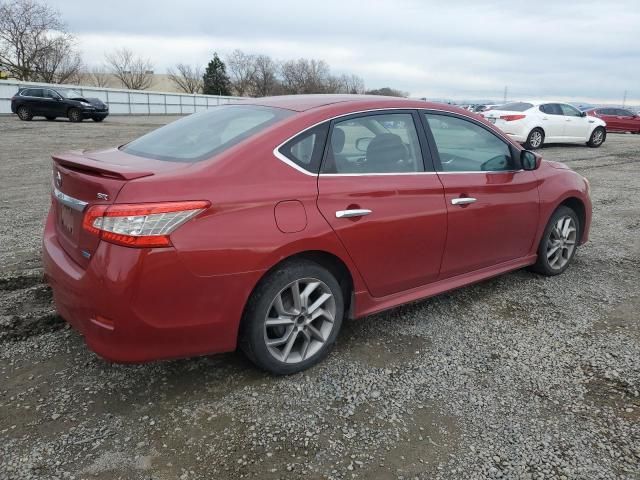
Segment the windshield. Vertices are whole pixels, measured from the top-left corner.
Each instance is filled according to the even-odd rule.
[[[78,90],[66,89],[60,89],[56,90],[60,95],[66,98],[80,98],[84,97],[81,92],[77,91]]]
[[[204,112],[193,114],[151,132],[121,147],[122,151],[138,156],[160,160],[191,163],[210,158],[237,144],[243,140],[265,129],[276,122],[293,114],[289,110],[249,105],[226,105],[213,108]]]

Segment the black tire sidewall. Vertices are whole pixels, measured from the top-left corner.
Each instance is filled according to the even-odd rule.
[[[538,258],[534,268],[536,272],[549,276],[554,276],[563,273],[571,264],[577,252],[579,241],[581,237],[581,231],[582,227],[575,211],[564,205],[557,208],[549,220],[546,226],[537,251]],[[546,254],[550,231],[560,218],[568,215],[572,217],[576,225],[577,230],[575,247],[568,262],[561,269],[553,269],[550,265]]]
[[[261,368],[273,374],[284,375],[295,373],[306,369],[318,363],[328,355],[335,341],[340,330],[344,314],[344,295],[339,283],[331,273],[319,264],[305,259],[285,263],[271,272],[257,285],[248,302],[242,322],[240,336],[240,346],[251,361]],[[289,284],[295,280],[308,277],[317,278],[325,283],[329,288],[334,296],[336,304],[336,312],[333,329],[329,338],[317,353],[303,362],[292,364],[287,364],[279,361],[270,354],[264,341],[264,322],[267,311],[276,295]]]

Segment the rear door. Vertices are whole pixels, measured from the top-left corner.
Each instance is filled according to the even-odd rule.
[[[640,131],[640,119],[632,112],[628,110],[624,109],[616,109],[617,119],[620,126],[620,130],[624,131],[635,132]]]
[[[545,134],[545,141],[561,141],[564,139],[565,123],[562,111],[559,104],[551,103],[540,105],[539,109],[543,113],[542,118],[542,124]]]
[[[446,236],[447,211],[444,201],[443,186],[433,170],[426,143],[417,112],[406,110],[392,110],[363,113],[333,120],[318,183],[318,207],[345,247],[373,296],[380,297],[423,285],[433,281],[438,277]]]
[[[444,186],[446,205],[448,212],[448,231],[440,278],[444,279],[526,256],[531,250],[538,225],[538,211],[539,207],[538,182],[534,172],[521,170],[518,155],[519,151],[483,124],[470,118],[448,113],[426,111],[423,115],[430,145],[438,174]]]
[[[27,90],[25,96],[27,101],[26,104],[31,110],[34,115],[44,115],[46,110],[44,103],[43,94],[43,89],[39,88],[33,88]]]

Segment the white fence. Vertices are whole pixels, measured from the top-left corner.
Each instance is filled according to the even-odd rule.
[[[79,91],[84,97],[98,98],[109,105],[110,114],[131,115],[144,115],[187,114],[205,110],[211,107],[227,103],[234,100],[241,100],[241,97],[221,96],[147,91],[130,90],[83,86],[65,85],[25,82],[14,80],[0,80],[0,115],[11,114],[10,104],[11,97],[17,93],[19,88],[31,86],[39,86],[55,88],[69,88]]]

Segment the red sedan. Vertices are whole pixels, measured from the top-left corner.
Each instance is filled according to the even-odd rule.
[[[58,312],[83,334],[90,348],[106,359],[125,363],[232,351],[240,346],[257,365],[276,374],[297,373],[324,358],[337,337],[344,317],[362,317],[527,266],[545,275],[562,274],[590,233],[591,207],[588,181],[562,164],[546,161],[518,145],[485,120],[453,106],[394,98],[359,96],[292,96],[256,99],[213,109],[181,119],[120,147],[98,151],[71,152],[53,157],[53,195],[44,235],[44,265]]]
[[[606,122],[606,128],[607,132],[623,132],[640,133],[640,115],[636,114],[629,110],[622,108],[613,108],[607,107],[605,108],[596,108],[588,110],[587,114],[601,119]]]

